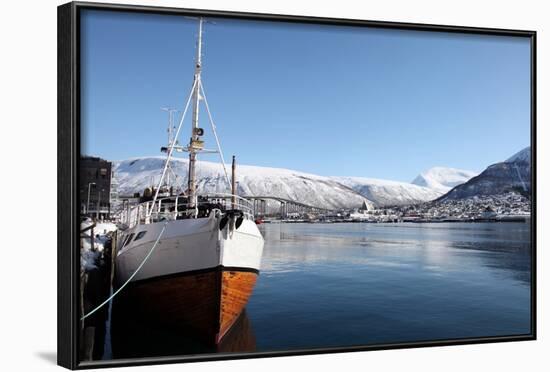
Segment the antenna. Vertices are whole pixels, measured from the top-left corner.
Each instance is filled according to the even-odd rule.
[[[163,111],[168,112],[169,116],[168,129],[168,147],[171,145],[173,140],[174,140],[173,135],[174,132],[176,128],[174,124],[173,118],[173,114],[181,111],[178,110],[173,108],[167,107],[161,107],[160,109]]]
[[[176,129],[173,123],[173,114],[179,110],[168,107],[161,107],[160,109],[163,111],[168,112],[168,130],[167,128],[168,136],[168,143],[166,149],[170,148],[174,142],[173,133]],[[170,173],[169,171],[166,175],[166,186],[170,188]],[[168,166],[172,172],[173,174],[173,171],[169,163]],[[161,151],[165,150],[161,147]]]

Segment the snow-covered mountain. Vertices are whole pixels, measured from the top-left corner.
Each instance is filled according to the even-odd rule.
[[[330,178],[286,169],[241,165],[237,165],[238,194],[242,195],[259,196],[275,196],[300,202],[309,205],[328,209],[349,208],[360,207],[366,198],[351,188],[344,185]],[[130,195],[136,192],[142,193],[145,188],[158,183],[164,164],[164,157],[147,157],[145,158],[135,158],[114,163],[114,169],[119,188],[119,195]],[[198,161],[197,166],[197,185],[199,192],[208,193],[228,193],[230,189],[227,183],[221,163]],[[188,159],[173,159],[172,167],[177,175],[179,183],[186,184],[188,169]],[[367,203],[372,205],[371,201],[367,200]],[[228,172],[231,166],[227,166]]]
[[[333,177],[333,179],[353,189],[380,206],[414,204],[434,200],[445,193],[436,189],[432,189],[408,183],[368,178],[356,177]]]
[[[454,187],[466,182],[478,174],[478,173],[466,170],[444,167],[433,167],[417,176],[412,182],[412,184],[429,188],[438,191],[443,194],[449,191]]]
[[[511,157],[506,160],[505,161],[505,162],[510,163],[517,162],[521,162],[523,161],[529,163],[527,164],[531,164],[531,147],[527,147],[515,154]]]
[[[526,195],[531,192],[531,150],[529,146],[505,161],[491,165],[487,169],[477,176],[465,183],[454,188],[449,192],[438,200],[441,201],[461,199],[477,196],[499,195],[511,192],[517,192]]]
[[[530,148],[526,148],[505,161],[491,166],[477,177],[475,172],[451,168],[435,167],[419,175],[412,183],[357,177],[326,177],[287,169],[242,165],[238,165],[237,172],[238,191],[240,195],[259,196],[273,196],[296,201],[313,206],[330,209],[360,207],[366,199],[368,204],[380,206],[412,204],[435,200],[454,199],[477,195],[489,195],[520,187],[524,190],[530,190]],[[114,169],[119,188],[119,195],[131,195],[137,192],[142,193],[144,189],[158,183],[164,164],[164,157],[143,157],[114,162]],[[197,165],[198,187],[199,192],[208,193],[229,193],[229,188],[221,164],[213,162],[200,161]],[[174,159],[172,165],[180,184],[187,184],[188,159]]]

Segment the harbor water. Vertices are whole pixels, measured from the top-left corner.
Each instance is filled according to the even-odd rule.
[[[530,333],[530,314],[531,248],[529,223],[407,223],[385,224],[353,223],[301,224],[272,223],[259,226],[265,240],[261,274],[245,312],[218,349],[203,347],[199,342],[165,328],[156,328],[133,320],[131,309],[120,310],[108,322],[109,328],[103,359],[209,353],[214,352],[244,352],[307,349],[493,336],[521,335]]]

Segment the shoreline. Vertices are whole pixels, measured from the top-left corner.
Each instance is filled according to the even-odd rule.
[[[431,223],[513,223],[530,223],[530,216],[529,218],[495,219],[473,219],[455,220],[426,220],[404,221],[370,221],[348,220],[337,220],[317,221],[295,220],[264,220],[263,223],[270,224],[294,224],[298,223],[317,224],[349,223],[382,224],[380,223],[395,224],[408,224]]]

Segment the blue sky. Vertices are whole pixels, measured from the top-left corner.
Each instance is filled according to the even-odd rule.
[[[289,168],[322,175],[375,177],[409,182],[420,172],[434,166],[445,166],[480,171],[490,164],[503,160],[530,144],[530,47],[528,38],[483,36],[336,26],[303,25],[218,19],[214,24],[206,24],[203,60],[203,83],[226,158],[235,153],[241,164]],[[83,12],[81,36],[82,90],[82,152],[113,160],[141,156],[160,155],[159,148],[166,143],[167,114],[159,109],[166,106],[182,109],[192,84],[197,22],[183,17],[87,10]],[[205,128],[207,147],[215,148],[204,108],[201,126]],[[180,138],[181,143],[189,139],[190,121],[186,119]],[[201,159],[216,161],[217,155],[203,155]]]

